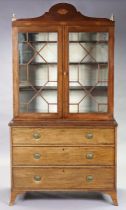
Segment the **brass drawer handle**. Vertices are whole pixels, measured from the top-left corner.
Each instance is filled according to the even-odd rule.
[[[93,133],[87,132],[89,133],[86,133],[85,137],[88,139],[92,139],[93,137]]]
[[[39,140],[41,136],[41,134],[37,132],[35,132],[34,134],[33,132],[33,137],[35,140]]]
[[[87,182],[92,182],[93,180],[93,176],[92,175],[88,175],[86,178]]]
[[[88,152],[86,155],[86,158],[89,159],[93,159],[94,155],[92,152]]]
[[[41,181],[41,176],[36,175],[35,177],[34,175],[34,181],[39,182]]]
[[[33,156],[35,160],[36,159],[37,160],[41,158],[41,154],[37,153],[36,152]]]

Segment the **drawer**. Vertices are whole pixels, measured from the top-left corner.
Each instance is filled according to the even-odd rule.
[[[15,188],[39,189],[48,189],[52,190],[59,189],[97,189],[110,189],[114,188],[114,172],[113,168],[97,168],[99,167],[93,168],[76,168],[78,167],[70,168],[60,167],[48,168],[50,167],[44,168],[36,168],[32,167],[27,169],[28,168],[18,167],[20,168],[15,167],[13,170],[13,183]]]
[[[39,146],[33,147],[19,147],[15,146],[14,148],[13,146],[13,165],[114,165],[114,149],[115,148],[106,146],[102,147],[52,147],[37,147]]]
[[[28,145],[49,145],[53,144],[62,145],[69,145],[96,144],[113,144],[114,142],[114,129],[112,128],[99,128],[95,129],[87,128],[76,128],[78,127],[70,128],[27,128],[21,127],[19,128],[12,128],[12,136],[13,144]]]

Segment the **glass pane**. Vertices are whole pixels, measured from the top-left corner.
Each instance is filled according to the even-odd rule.
[[[29,112],[52,113],[57,113],[57,93],[58,87],[57,80],[58,76],[57,67],[58,60],[57,59],[57,44],[58,36],[56,32],[50,32],[48,33],[42,32],[38,33],[20,33],[18,38],[19,42],[19,78],[20,82],[19,87],[19,92],[20,112]]]
[[[77,33],[71,32],[69,34],[69,113],[79,113],[102,112],[107,112],[108,108],[108,42],[109,36],[108,38],[108,33],[104,32],[81,32]]]
[[[36,94],[34,90],[29,89],[25,90],[27,89],[20,91],[20,102],[21,100],[20,107],[20,111],[23,112],[41,112],[48,113],[57,112],[57,91],[55,90],[44,90],[40,91],[39,95]]]

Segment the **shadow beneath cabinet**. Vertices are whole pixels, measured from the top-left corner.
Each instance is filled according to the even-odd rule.
[[[72,199],[84,199],[93,200],[91,199],[96,200],[105,200],[103,195],[102,193],[94,192],[61,192],[58,191],[54,192],[29,192],[25,193],[24,198],[25,200],[34,199],[63,199],[67,200]]]

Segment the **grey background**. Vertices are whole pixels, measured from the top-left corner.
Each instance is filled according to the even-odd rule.
[[[10,156],[9,147],[10,147],[9,130],[8,123],[11,119],[13,110],[12,109],[12,58],[11,27],[11,19],[13,11],[16,14],[17,18],[21,18],[34,17],[39,16],[48,10],[53,4],[61,2],[65,2],[70,3],[76,6],[77,10],[88,16],[99,17],[104,17],[109,18],[113,12],[115,17],[116,22],[115,35],[115,95],[114,99],[115,103],[114,115],[119,125],[118,130],[118,137],[117,141],[118,149],[118,190],[120,202],[123,203],[123,199],[126,195],[126,183],[125,179],[126,175],[126,154],[125,150],[126,146],[126,133],[125,128],[126,116],[125,112],[126,108],[126,56],[126,0],[70,0],[66,1],[50,0],[0,0],[0,164],[3,169],[1,174],[0,172],[0,181],[3,187],[0,191],[3,199],[2,201],[4,206],[1,209],[5,209],[7,205],[9,193],[10,181],[9,167],[10,163],[9,154]],[[101,203],[105,206],[108,205],[105,203]],[[122,203],[122,207],[121,209],[125,208]],[[5,187],[8,189],[4,191]],[[92,202],[92,208],[94,207]],[[75,207],[73,204],[73,209]]]

